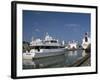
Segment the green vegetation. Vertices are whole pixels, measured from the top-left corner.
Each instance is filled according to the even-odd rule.
[[[23,52],[30,51],[30,49],[29,42],[23,41]]]

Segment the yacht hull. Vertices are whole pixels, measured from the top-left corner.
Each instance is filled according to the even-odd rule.
[[[83,49],[88,49],[90,47],[90,43],[86,43],[82,44]]]
[[[66,50],[64,48],[63,50],[60,50],[56,51],[58,50],[51,51],[53,50],[46,52],[48,51],[44,52],[37,52],[27,53],[23,53],[23,59],[29,59],[40,58],[53,56],[64,54]]]

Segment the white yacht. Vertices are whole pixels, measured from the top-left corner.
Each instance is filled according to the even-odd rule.
[[[71,43],[71,41],[67,43],[69,44],[65,47],[69,50],[76,50],[77,48],[77,42],[75,42],[74,39]]]
[[[63,45],[62,46],[60,42],[59,44],[59,41],[55,39],[48,35],[48,33],[47,33],[44,40],[39,39],[33,40],[32,41],[31,43],[30,41],[30,46],[31,50],[28,52],[23,53],[23,58],[26,59],[39,58],[51,56],[56,56],[57,55],[64,54],[65,50],[66,50]]]
[[[88,33],[85,33],[85,37],[83,39],[82,43],[82,47],[83,49],[87,49],[90,48],[91,43],[90,38],[88,35]]]

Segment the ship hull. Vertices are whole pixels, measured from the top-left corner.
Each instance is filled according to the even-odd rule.
[[[83,44],[82,45],[83,49],[88,49],[90,47],[90,43],[86,43],[88,44],[85,43]]]
[[[87,52],[91,52],[91,44],[89,44],[87,48],[84,50]]]
[[[27,53],[23,53],[23,59],[31,59],[40,58],[53,56],[60,55],[65,53],[66,49],[62,49],[61,51],[61,49],[57,50],[58,49],[53,49],[53,50],[42,52],[37,52]]]

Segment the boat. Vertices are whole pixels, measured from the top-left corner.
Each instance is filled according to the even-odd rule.
[[[85,35],[82,41],[82,48],[87,51],[90,51],[91,45],[90,36],[89,38],[88,33],[85,33]]]
[[[28,52],[23,53],[23,58],[26,59],[40,58],[46,57],[59,55],[64,54],[65,50],[66,50],[64,46],[56,39],[52,38],[50,35],[49,36],[47,32],[46,35],[44,39],[45,40],[37,39],[33,40],[30,42],[30,46],[31,50]]]
[[[71,43],[71,41],[67,43],[69,44],[66,46],[67,50],[76,50],[77,48],[77,44],[78,46],[77,41],[76,43],[74,39]]]

